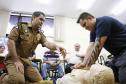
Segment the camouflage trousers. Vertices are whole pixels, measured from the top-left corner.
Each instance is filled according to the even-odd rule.
[[[28,59],[24,58],[20,58],[20,60],[24,66],[24,74],[20,73],[22,72],[17,71],[15,66],[12,60],[6,60],[5,64],[7,69],[7,75],[5,75],[1,81],[1,84],[53,84],[52,81],[44,81],[41,76],[39,72],[36,68],[32,67],[32,62]]]

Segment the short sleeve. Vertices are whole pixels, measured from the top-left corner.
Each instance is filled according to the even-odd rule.
[[[18,39],[19,35],[18,28],[14,27],[11,31],[8,37],[8,38],[13,40],[16,41]]]
[[[40,43],[41,43],[44,48],[45,46],[45,44],[44,44],[47,40],[45,35],[41,32],[41,36]]]
[[[96,34],[95,32],[90,32],[90,42],[95,42]]]
[[[110,35],[111,27],[111,23],[108,21],[105,20],[100,22],[99,23],[96,28],[96,37],[99,37],[97,38],[104,36],[109,36]]]

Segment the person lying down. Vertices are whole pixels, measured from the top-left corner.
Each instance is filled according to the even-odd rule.
[[[110,69],[110,68],[103,65],[97,64],[93,64],[90,69],[72,69],[74,70],[70,73],[65,75],[61,78],[57,79],[56,84],[115,84],[114,79],[114,75],[112,69]]]

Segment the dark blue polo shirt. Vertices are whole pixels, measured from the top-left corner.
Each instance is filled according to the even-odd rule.
[[[108,37],[106,42],[105,43],[104,48],[112,54],[116,56],[116,55],[120,55],[119,54],[122,50],[126,49],[126,27],[122,23],[115,19],[107,16],[103,16],[105,17],[96,18],[96,25],[94,31],[93,30],[90,34],[90,42],[95,42],[95,39],[103,36],[107,36]]]

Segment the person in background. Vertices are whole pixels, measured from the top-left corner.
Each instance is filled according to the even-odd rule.
[[[74,52],[72,52],[68,53],[69,57],[67,60],[67,64],[68,63],[65,68],[65,74],[70,73],[72,70],[74,65],[80,63],[82,63],[83,59],[83,58],[80,53],[80,44],[79,43],[75,43],[74,46]]]
[[[73,67],[78,68],[82,68],[89,67],[89,69],[91,65],[95,63],[95,62],[98,58],[102,48],[104,47],[104,48],[114,56],[113,59],[113,67],[115,68],[112,68],[114,72],[114,74],[118,74],[119,75],[115,75],[116,81],[119,81],[120,83],[121,84],[126,84],[126,26],[124,24],[117,20],[111,17],[107,16],[100,17],[96,18],[91,14],[86,12],[83,12],[79,17],[77,21],[83,28],[90,31],[90,42],[86,52],[84,55],[85,57],[83,63],[79,64],[77,64]]]
[[[0,53],[4,53],[5,47],[3,44],[0,44]]]
[[[2,57],[6,57],[6,56],[8,52],[6,45],[2,42],[0,44],[0,56]]]
[[[43,79],[45,79],[46,81],[47,77],[47,71],[52,68],[53,69],[58,72],[57,75],[58,73],[58,77],[62,77],[64,75],[62,67],[60,64],[61,63],[60,58],[59,59],[60,54],[53,50],[48,50],[50,51],[46,51],[44,55],[42,69],[42,73]]]
[[[48,41],[44,35],[41,30],[41,28],[45,20],[45,14],[43,12],[39,11],[35,11],[32,15],[31,23],[23,22],[18,23],[16,27],[15,25],[14,27],[11,31],[8,37],[8,48],[9,54],[8,52],[7,56],[5,60],[5,64],[7,69],[7,75],[2,75],[1,79],[0,80],[0,84],[47,84],[52,84],[52,81],[44,81],[41,76],[37,69],[35,68],[33,68],[31,61],[30,62],[29,57],[31,57],[33,52],[34,52],[38,44],[40,44],[44,47],[55,50],[59,50],[65,57],[65,49],[55,44]]]

